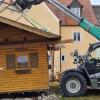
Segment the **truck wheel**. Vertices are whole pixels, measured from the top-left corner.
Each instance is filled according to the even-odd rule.
[[[64,96],[81,96],[85,94],[86,92],[87,87],[87,83],[85,79],[80,73],[74,72],[69,72],[71,73],[67,73],[67,74],[62,76],[61,81],[61,89]]]

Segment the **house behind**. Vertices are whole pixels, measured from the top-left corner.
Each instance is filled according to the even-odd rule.
[[[61,11],[55,7],[50,4],[47,3],[47,4],[50,9],[57,17],[60,21],[60,34],[62,38],[63,41],[65,41],[69,39],[72,39],[73,41],[73,43],[66,43],[62,44],[64,45],[63,47],[65,48],[61,48],[59,51],[55,52],[55,65],[54,63],[55,74],[55,76],[57,72],[62,72],[66,70],[71,68],[75,68],[77,66],[73,64],[73,57],[70,55],[77,49],[79,53],[84,54],[88,48],[90,43],[92,43],[96,42],[96,39],[83,29],[80,27],[76,21],[68,16],[67,16]],[[83,17],[87,19],[94,24],[97,25],[97,21],[94,11],[90,2],[90,0],[59,0],[60,2],[66,6],[74,13],[79,16]]]

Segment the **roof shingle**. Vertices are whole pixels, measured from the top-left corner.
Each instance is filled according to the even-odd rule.
[[[97,20],[98,20],[98,24],[96,25],[100,26],[100,5],[93,5],[94,10]]]

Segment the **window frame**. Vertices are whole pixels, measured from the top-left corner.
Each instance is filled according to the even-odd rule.
[[[81,42],[82,40],[82,33],[80,32],[76,32],[72,32],[72,38],[74,42]],[[78,33],[80,34],[80,41],[78,38]],[[74,39],[75,33],[77,34],[76,36],[76,40]]]
[[[71,7],[71,11],[76,15],[80,17],[81,15],[81,8],[79,7]],[[78,13],[78,14],[77,15],[77,13]]]
[[[64,63],[65,61],[65,55],[63,54],[62,53],[61,58],[61,62]],[[62,57],[64,57],[64,61],[62,58]]]
[[[12,54],[10,55],[14,54],[15,56],[15,63],[16,67],[13,69],[8,69],[7,66],[7,60],[6,63],[6,69],[9,70],[16,70],[14,71],[21,70],[28,70],[35,69],[39,67],[39,63],[37,67],[32,67],[31,65],[30,58],[30,54],[33,53],[37,53],[38,55],[38,64],[39,62],[39,51],[37,50],[34,51],[23,51],[15,52],[5,53],[5,55],[6,55],[10,54],[8,55]],[[26,56],[27,54],[28,58],[28,66],[26,67],[18,67],[17,64],[17,57],[20,56],[24,56],[25,55]]]

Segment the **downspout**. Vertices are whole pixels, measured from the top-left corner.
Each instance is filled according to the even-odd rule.
[[[61,47],[60,50],[60,72],[61,74],[62,70],[61,66],[62,67],[61,61],[61,57],[62,53],[61,52]],[[60,31],[60,35],[62,38],[61,34],[62,36],[61,31],[61,21],[59,23]]]

